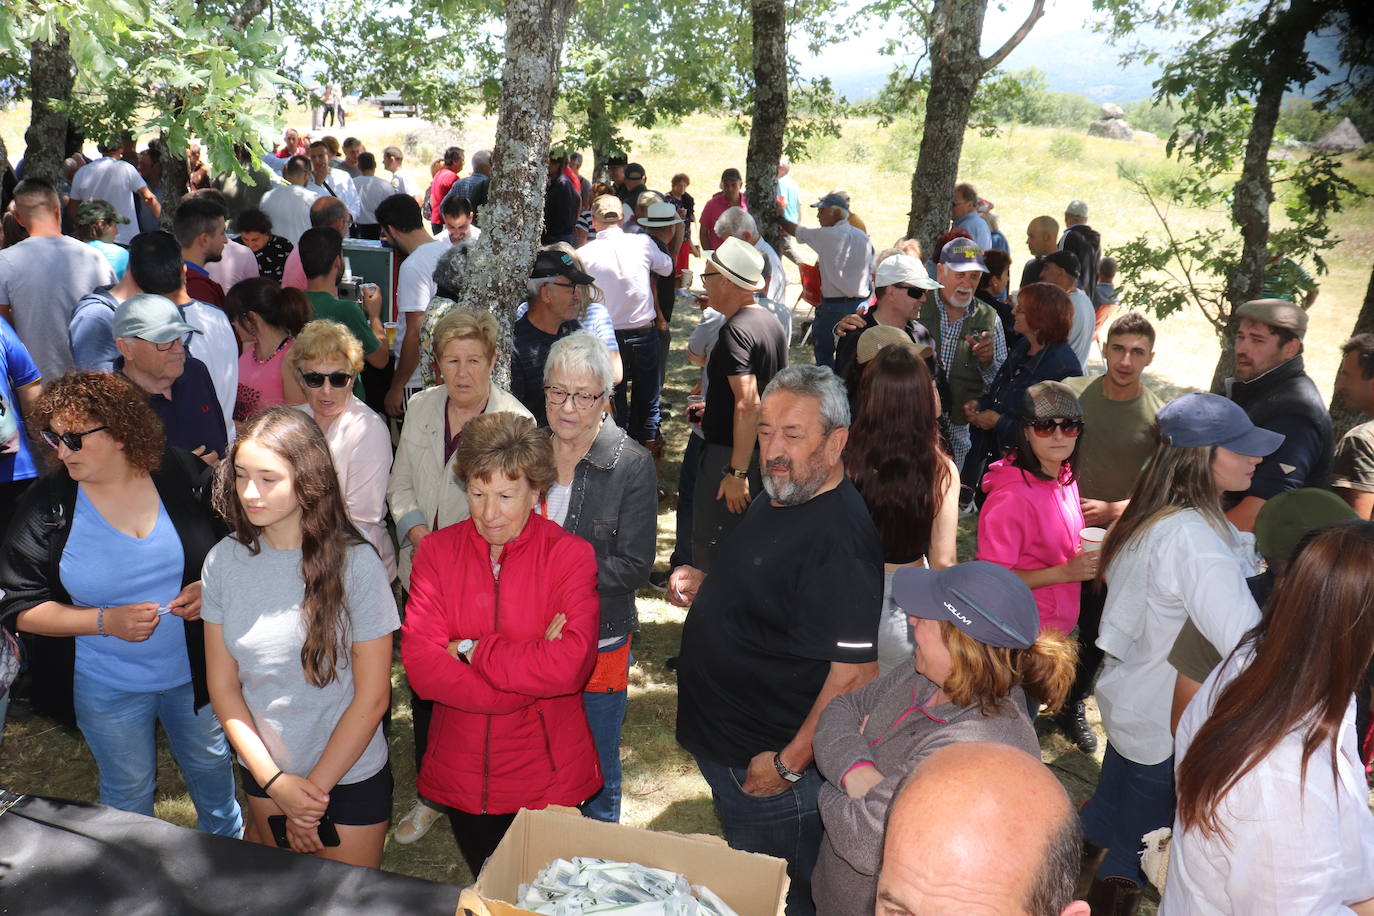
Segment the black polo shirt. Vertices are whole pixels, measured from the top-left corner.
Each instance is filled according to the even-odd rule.
[[[877,660],[876,641],[883,594],[882,546],[862,498],[846,476],[839,486],[795,507],[775,507],[763,493],[753,500],[737,527],[724,538],[684,626],[678,672],[677,740],[690,752],[725,765],[743,767],[760,751],[782,749],[800,729],[828,676],[831,662],[864,663]]]
[[[146,394],[149,405],[162,422],[169,446],[192,451],[204,445],[207,452],[212,451],[223,457],[227,450],[227,432],[224,417],[209,372],[204,363],[188,355],[182,375],[172,383],[170,399],[160,394]],[[122,372],[124,361],[122,357],[115,362],[115,371]]]

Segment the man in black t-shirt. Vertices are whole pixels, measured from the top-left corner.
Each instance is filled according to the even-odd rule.
[[[779,371],[765,391],[757,433],[768,498],[755,500],[722,543],[710,575],[689,565],[676,568],[669,579],[669,600],[690,608],[684,629],[678,671],[677,741],[693,755],[712,792],[715,808],[731,847],[786,858],[791,882],[787,904],[788,916],[814,913],[809,886],[822,832],[817,799],[823,779],[813,766],[812,741],[819,714],[835,696],[852,691],[876,676],[876,638],[883,591],[882,545],[860,495],[845,474],[841,458],[848,436],[849,410],[843,383],[825,366],[796,366]]]
[[[763,254],[740,239],[726,239],[711,255],[701,275],[712,307],[726,317],[706,367],[707,397],[701,427],[705,442],[697,477],[699,487],[693,514],[693,562],[702,571],[709,571],[718,542],[734,527],[762,484],[755,447],[761,392],[787,363],[788,341],[786,332],[770,311],[757,304],[753,293],[763,287]]]
[[[554,247],[539,250],[528,284],[529,310],[514,324],[510,391],[532,414],[538,426],[547,426],[545,395],[543,391],[545,366],[550,349],[557,340],[581,328],[576,318],[578,307],[577,286],[594,283],[593,277],[578,269],[569,253]]]

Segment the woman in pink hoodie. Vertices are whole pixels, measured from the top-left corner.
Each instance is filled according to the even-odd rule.
[[[1043,627],[1068,634],[1078,622],[1080,583],[1096,576],[1098,553],[1079,551],[1079,535],[1084,526],[1074,468],[1083,423],[1081,406],[1070,388],[1058,381],[1043,381],[1026,389],[1015,446],[1000,460],[990,465],[981,483],[988,496],[979,516],[977,558],[1011,568],[1033,591]]]

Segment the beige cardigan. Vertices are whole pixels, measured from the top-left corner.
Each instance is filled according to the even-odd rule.
[[[437,529],[460,522],[470,516],[465,492],[453,475],[452,460],[446,466],[443,460],[445,412],[448,397],[446,388],[441,385],[421,390],[409,401],[387,491],[388,501],[400,544],[399,571],[403,584],[408,588],[413,547],[405,536],[410,529],[421,524]],[[510,412],[531,418],[530,412],[511,394],[493,385],[484,413]]]

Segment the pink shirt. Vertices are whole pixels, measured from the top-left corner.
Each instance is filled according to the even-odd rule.
[[[1084,526],[1077,484],[1042,480],[1002,459],[990,465],[981,485],[989,495],[979,515],[977,559],[989,561],[1011,569],[1043,569],[1063,563],[1078,552],[1079,535]],[[1032,590],[1040,613],[1042,627],[1057,629],[1067,635],[1076,624],[1080,607],[1081,583],[1072,582],[1045,586]]]
[[[733,205],[729,203],[723,192],[716,192],[703,208],[700,217],[700,226],[705,234],[703,247],[707,250],[713,250],[719,247],[721,240],[714,230],[716,222],[722,213]],[[745,195],[741,194],[738,206],[747,211],[747,202]]]
[[[386,527],[386,493],[392,461],[390,436],[386,423],[363,402],[353,397],[325,433],[338,477],[347,513],[351,521],[378,551],[386,567],[389,579],[396,576],[395,548]],[[314,414],[307,403],[300,408],[309,416]]]
[[[299,246],[293,248],[289,255],[283,270],[283,275],[281,284],[282,288],[292,288],[305,290],[307,286],[307,279],[300,259]]]
[[[284,404],[284,389],[282,375],[282,361],[294,342],[294,337],[287,337],[279,348],[263,363],[256,358],[256,342],[247,343],[239,359],[238,390],[234,416],[235,421],[247,420],[270,408]]]
[[[239,282],[246,279],[258,277],[260,273],[256,257],[252,250],[237,241],[231,240],[226,245],[219,261],[206,263],[205,268],[211,277],[226,292]]]

